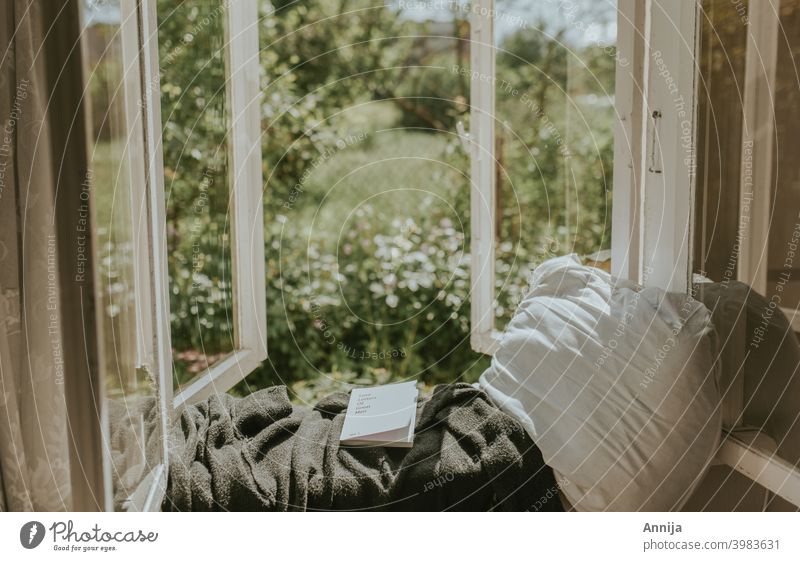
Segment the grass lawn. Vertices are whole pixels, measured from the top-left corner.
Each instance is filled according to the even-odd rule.
[[[346,142],[327,156],[323,154],[312,165],[312,169],[304,183],[304,201],[290,217],[304,228],[310,229],[315,237],[320,236],[327,239],[337,239],[342,229],[352,225],[353,217],[361,205],[369,204],[374,208],[380,221],[388,224],[394,219],[415,218],[424,212],[440,211],[458,224],[464,217],[459,217],[452,204],[454,197],[469,197],[468,160],[459,147],[457,154],[445,134],[399,130],[391,126],[393,116],[391,108],[368,106],[348,116],[347,130],[355,131],[343,137]]]

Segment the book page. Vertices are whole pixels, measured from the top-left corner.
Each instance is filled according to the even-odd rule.
[[[343,440],[350,439],[407,428],[411,421],[412,415],[415,410],[417,392],[416,383],[412,382],[383,386],[372,388],[360,388],[352,391],[341,436]]]

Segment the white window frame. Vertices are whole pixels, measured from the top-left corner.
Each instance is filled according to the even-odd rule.
[[[166,219],[163,186],[163,162],[161,146],[161,125],[159,103],[153,79],[157,74],[157,34],[151,29],[155,20],[154,2],[143,0],[121,0],[123,57],[125,66],[126,116],[128,122],[131,194],[131,222],[133,226],[136,334],[136,367],[147,371],[156,385],[162,436],[161,448],[162,462],[143,478],[136,491],[129,497],[127,509],[137,511],[158,511],[166,491],[169,456],[168,436],[172,421],[172,354],[170,333],[169,292],[167,281]],[[107,477],[107,510],[111,510],[111,480]]]
[[[472,67],[470,93],[471,102],[469,143],[471,166],[471,249],[471,347],[477,351],[492,355],[497,348],[499,334],[495,328],[495,238],[495,163],[495,71],[494,19],[486,14],[492,14],[494,0],[475,0],[470,14],[471,38],[470,58]]]
[[[150,511],[159,510],[166,491],[169,461],[168,435],[177,412],[185,405],[199,401],[217,392],[225,392],[251,372],[266,358],[266,290],[260,130],[260,75],[256,0],[220,1],[225,15],[226,75],[226,93],[229,104],[228,127],[231,195],[234,328],[235,351],[192,381],[178,395],[173,395],[171,332],[162,135],[157,17],[155,0],[120,0],[121,20],[120,28],[124,74],[125,115],[128,131],[128,149],[134,250],[136,367],[148,371],[156,386],[162,435],[161,450],[162,461],[146,475],[126,503],[128,510]],[[94,488],[103,490],[102,504],[107,511],[113,509],[112,465],[109,457],[104,455],[102,473]],[[92,439],[83,439],[88,443],[103,438],[108,414],[103,410]]]
[[[180,411],[185,405],[198,402],[214,394],[226,392],[259,366],[267,357],[266,328],[266,293],[260,126],[260,103],[261,99],[258,33],[258,10],[256,0],[219,0],[224,19],[225,35],[226,98],[228,109],[227,122],[231,223],[231,245],[233,294],[234,350],[226,357],[186,384],[173,398],[174,411]],[[158,138],[154,140],[158,155],[153,177],[157,183],[152,189],[161,195],[161,214],[165,216],[164,208],[163,161],[161,153],[160,105],[157,101],[159,77],[157,52],[153,61],[149,92],[155,98],[152,107],[155,130],[159,131]],[[141,0],[146,3],[152,16],[146,28],[149,36],[157,36],[155,1]],[[161,231],[154,242],[166,251],[166,239]],[[166,287],[167,279],[165,271],[161,282]],[[166,225],[165,219],[161,219],[161,227]]]
[[[697,2],[666,0],[618,0],[617,70],[615,80],[615,106],[619,119],[615,129],[612,231],[612,274],[650,286],[656,286],[675,291],[687,291],[690,285],[692,224],[694,180],[694,154],[681,145],[681,135],[688,129],[694,142],[696,76],[694,58],[697,47]],[[495,205],[495,91],[495,54],[493,24],[494,0],[474,0],[471,15],[471,130],[468,136],[471,160],[471,271],[471,346],[476,351],[493,355],[501,338],[494,321]],[[671,69],[672,84],[668,85],[662,73],[663,67]],[[652,63],[656,52],[660,52],[659,64]],[[679,107],[673,99],[676,95],[683,96]],[[654,111],[661,117],[654,122]]]
[[[700,1],[649,0],[645,4],[645,44],[644,79],[645,87],[641,129],[643,133],[642,144],[645,148],[637,164],[643,172],[641,184],[641,205],[635,209],[639,214],[638,231],[641,267],[635,280],[645,286],[654,286],[677,292],[689,292],[691,285],[693,220],[696,167],[696,98],[698,69],[695,56],[699,50],[698,13]],[[630,202],[620,200],[619,204],[624,206]],[[612,244],[615,229],[612,224]]]
[[[149,85],[154,74],[152,61],[158,53],[155,33],[145,34],[154,16],[152,5],[145,0],[120,0],[120,41],[123,70],[123,91],[118,93],[124,98],[127,139],[125,154],[127,159],[131,198],[132,241],[134,246],[135,352],[135,367],[150,372],[158,404],[161,460],[141,481],[126,503],[127,510],[148,511],[159,510],[166,490],[169,456],[168,435],[172,417],[172,357],[169,333],[169,298],[166,280],[166,230],[163,187],[155,178],[163,176],[160,143],[160,116],[157,99]],[[90,434],[79,436],[80,457],[92,457],[89,452],[96,442],[103,442],[102,466],[97,480],[90,485],[100,496],[91,498],[106,510],[113,510],[112,461],[107,443],[108,413],[105,400],[105,379],[100,376],[96,390],[100,396],[100,415]],[[105,312],[96,306],[96,325],[101,325],[100,316]],[[88,124],[91,118],[87,109],[84,114]],[[92,102],[88,97],[84,101],[87,105]]]

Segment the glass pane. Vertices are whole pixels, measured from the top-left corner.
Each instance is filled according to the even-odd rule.
[[[95,229],[94,256],[98,282],[97,305],[100,310],[98,331],[104,394],[105,419],[104,436],[108,439],[103,451],[107,454],[105,470],[113,485],[114,508],[123,509],[127,498],[151,470],[162,461],[159,415],[152,415],[152,409],[158,407],[157,392],[158,384],[137,364],[136,293],[134,242],[132,211],[135,196],[132,190],[132,178],[136,171],[133,166],[143,166],[141,137],[133,133],[140,122],[128,118],[126,108],[137,107],[138,100],[131,97],[126,80],[140,80],[135,60],[136,46],[135,27],[132,44],[124,41],[120,3],[106,0],[100,1],[84,0],[84,28],[83,36],[91,126],[90,169],[86,184],[94,210]]]
[[[542,2],[538,0],[497,0],[495,24],[496,67],[496,258],[496,326],[502,330],[526,288],[529,272],[550,257],[572,253],[590,257],[607,270],[609,263],[613,158],[614,98],[616,51],[616,0],[579,0],[568,2]]]
[[[784,308],[794,311],[800,306],[800,214],[800,168],[797,157],[797,148],[800,144],[800,86],[797,73],[796,62],[800,56],[800,0],[780,0],[780,30],[778,42],[775,88],[775,137],[773,159],[773,213],[770,227],[768,247],[768,295]]]
[[[469,350],[469,159],[456,132],[459,122],[469,129],[469,6],[456,2],[385,2],[364,0],[348,3],[347,11],[332,2],[281,3],[276,9],[262,5],[261,53],[265,79],[264,96],[265,218],[268,225],[268,267],[269,353],[274,368],[249,375],[249,387],[288,383],[300,399],[310,401],[347,383],[370,384],[414,378],[429,384],[475,378],[485,366],[484,357]]]
[[[736,266],[739,248],[737,239],[738,227],[740,169],[742,141],[744,75],[746,58],[747,2],[731,2],[727,0],[704,0],[700,14],[700,78],[698,90],[697,164],[700,171],[697,175],[693,271],[718,282],[736,279]]]
[[[158,23],[166,203],[171,317],[175,386],[176,390],[234,350],[230,239],[230,186],[228,164],[228,127],[225,61],[225,15],[222,0],[195,0],[183,2],[158,0]]]
[[[749,23],[747,2],[732,3],[725,0],[704,0],[701,16],[700,92],[698,114],[698,155],[696,231],[694,253],[695,272],[718,282],[736,280],[740,246],[749,241],[738,237],[740,222],[739,206],[748,193],[741,193],[743,120],[745,69]],[[786,310],[794,311],[800,303],[800,268],[796,263],[797,246],[800,239],[800,168],[796,163],[795,148],[800,140],[800,94],[794,62],[800,50],[800,0],[780,0],[776,71],[773,97],[762,99],[768,112],[775,115],[771,181],[771,207],[768,239],[764,248],[767,252],[767,278],[766,295]],[[758,80],[766,80],[763,71],[757,71]],[[757,191],[764,186],[752,185],[751,189]],[[761,45],[760,49],[769,49],[770,45]],[[772,9],[765,3],[764,10]]]

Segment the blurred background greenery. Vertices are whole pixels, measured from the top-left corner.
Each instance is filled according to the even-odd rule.
[[[462,5],[442,3],[437,9],[408,3],[338,0],[260,1],[263,158],[269,360],[233,390],[240,394],[276,384],[287,384],[297,400],[308,401],[351,384],[373,384],[413,378],[428,384],[476,380],[489,361],[469,347],[469,256],[470,248],[469,159],[455,130],[459,121],[469,130],[469,10]],[[525,289],[530,269],[552,255],[573,252],[587,254],[610,248],[615,5],[579,1],[582,12],[559,13],[559,4],[547,3],[552,13],[542,11],[541,2],[498,0],[497,39],[497,322],[502,327]],[[158,1],[173,344],[176,384],[184,383],[233,349],[230,263],[224,48],[221,0]]]

